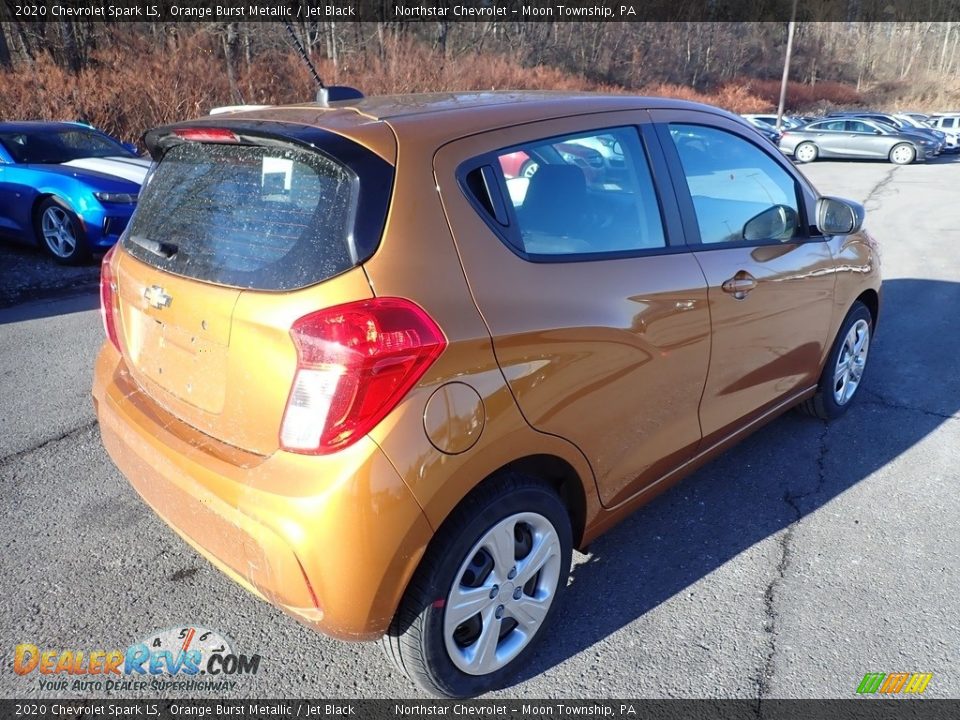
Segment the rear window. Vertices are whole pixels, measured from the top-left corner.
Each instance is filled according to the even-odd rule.
[[[189,278],[248,289],[287,290],[311,285],[348,270],[362,260],[354,244],[354,227],[360,182],[354,171],[327,156],[292,146],[263,146],[184,143],[170,148],[141,192],[139,203],[123,247],[137,258],[160,269]]]

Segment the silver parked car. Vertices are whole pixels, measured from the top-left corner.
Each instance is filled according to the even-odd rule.
[[[842,158],[887,159],[891,162],[904,165],[933,158],[938,152],[938,143],[934,140],[919,134],[900,130],[884,123],[858,118],[827,118],[783,133],[780,144],[781,151],[792,156],[799,162],[811,162],[819,158]]]

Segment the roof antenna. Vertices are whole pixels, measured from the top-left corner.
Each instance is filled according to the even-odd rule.
[[[321,105],[327,107],[331,101],[356,99],[364,98],[363,93],[354,88],[346,86],[326,86],[323,82],[302,44],[293,29],[290,20],[285,20],[285,27],[299,55],[310,71],[317,86],[316,102]]]

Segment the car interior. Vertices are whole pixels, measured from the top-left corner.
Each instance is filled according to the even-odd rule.
[[[641,160],[643,174],[637,171],[637,158],[630,155],[639,152],[639,139],[627,143],[627,131],[617,131],[618,138],[615,146],[623,151],[616,161],[597,165],[592,156],[575,155],[562,149],[572,144],[562,139],[536,147],[522,148],[525,153],[537,159],[539,169],[529,178],[507,178],[525,252],[536,255],[596,254],[637,251],[661,248],[666,244],[657,197],[644,156]]]

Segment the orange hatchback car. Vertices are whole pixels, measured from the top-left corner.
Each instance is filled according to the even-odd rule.
[[[93,392],[106,451],[144,499],[174,530],[233,579],[305,623],[340,639],[378,639],[398,668],[434,694],[467,697],[504,684],[547,628],[568,580],[571,554],[661,491],[778,414],[798,404],[827,420],[847,409],[860,386],[878,313],[881,285],[877,246],[861,228],[865,211],[856,203],[820,196],[790,162],[742,120],[716,108],[668,99],[538,93],[477,93],[373,98],[238,112],[157,128],[144,138],[156,162],[122,242],[104,258],[101,289],[106,341],[96,363]],[[518,152],[534,163],[521,173],[504,170]]]

